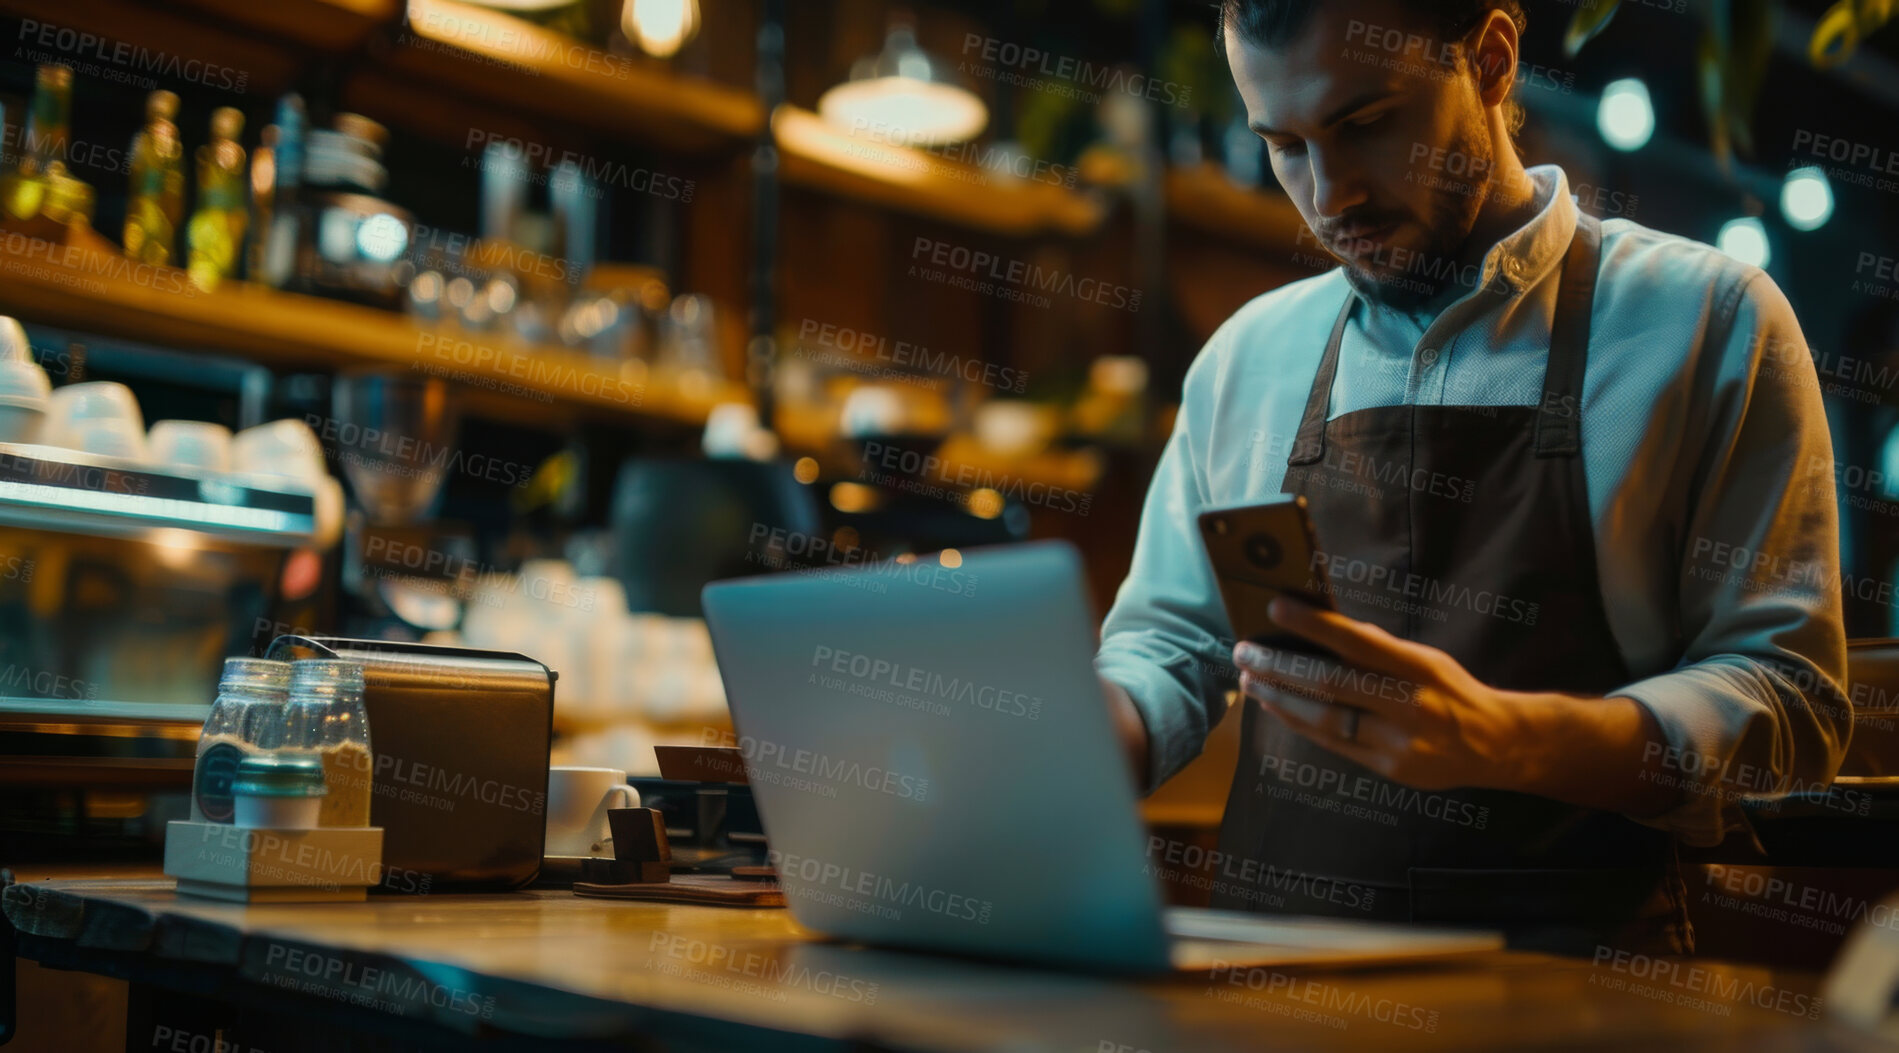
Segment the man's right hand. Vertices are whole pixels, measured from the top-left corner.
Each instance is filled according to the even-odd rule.
[[[1126,690],[1112,681],[1101,679],[1102,685],[1118,737],[1122,742],[1129,767],[1135,781],[1137,792],[1144,795],[1149,791],[1149,734],[1144,721]]]

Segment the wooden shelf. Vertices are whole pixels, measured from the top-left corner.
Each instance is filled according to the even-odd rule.
[[[935,478],[924,477],[918,481],[946,488],[952,479],[969,479],[1016,497],[1029,487],[1061,489],[1075,492],[1058,498],[1064,502],[1089,496],[1105,470],[1105,458],[1094,449],[1047,449],[1027,455],[1003,455],[990,450],[969,434],[951,434],[934,452],[940,474]],[[868,465],[847,450],[849,445],[841,439],[836,409],[821,411],[780,405],[774,426],[789,456],[811,455],[831,469],[821,477],[825,482],[854,481]]]
[[[409,0],[405,24],[381,64],[426,86],[560,122],[585,124],[604,132],[634,136],[679,150],[698,151],[739,145],[757,135],[764,125],[764,108],[753,94],[708,80],[676,75],[660,64],[604,52],[581,41],[494,10],[448,0]],[[424,93],[412,101],[425,110],[433,101]]]
[[[191,0],[171,0],[168,5],[200,12],[199,18],[217,24],[237,26],[327,52],[345,52],[361,47],[377,28],[393,23],[401,14],[404,0]]]
[[[566,348],[528,346],[499,335],[419,327],[407,317],[376,309],[235,282],[208,293],[193,288],[180,270],[136,265],[111,251],[52,248],[40,240],[0,237],[0,311],[24,321],[194,350],[219,351],[272,367],[330,369],[375,368],[414,370],[445,378],[465,391],[472,408],[489,415],[557,429],[576,416],[624,425],[658,422],[700,427],[717,403],[751,401],[748,390],[724,378],[650,373],[641,361],[615,366]],[[1023,458],[992,454],[969,436],[951,436],[938,453],[943,462],[1006,489],[1039,485],[1089,493],[1104,469],[1095,452],[1050,450]],[[826,455],[838,448],[835,414],[787,414],[777,427],[789,453]]]
[[[55,249],[36,239],[0,238],[0,310],[28,321],[183,348],[221,351],[272,366],[338,369],[368,367],[414,370],[444,377],[467,390],[473,405],[509,418],[556,426],[576,414],[623,423],[658,421],[701,426],[713,405],[725,401],[750,401],[745,390],[721,378],[649,376],[642,362],[618,366],[565,348],[528,346],[499,335],[425,329],[394,313],[242,283],[230,283],[210,293],[194,289],[180,270],[136,265],[113,252]]]
[[[1094,449],[1048,449],[1020,456],[998,454],[984,446],[973,435],[952,435],[936,453],[945,464],[956,466],[953,470],[970,478],[998,481],[995,488],[1011,490],[1036,485],[1075,492],[1063,497],[1063,501],[1087,496],[1100,480],[1105,464],[1103,456]]]
[[[849,135],[810,111],[785,104],[774,113],[771,124],[781,149],[781,174],[785,183],[1001,234],[1023,237],[1046,234],[1083,235],[1099,228],[1107,208],[1096,198],[1050,183],[1014,178],[923,151]]]
[[[449,0],[91,0],[63,0],[55,14],[40,0],[0,0],[1,11],[200,62],[217,72],[202,77],[203,88],[266,97],[288,89],[313,60],[362,52],[369,60],[346,71],[340,91],[350,97],[350,82],[361,77],[379,86],[400,75],[402,90],[379,102],[430,118],[445,93],[511,112],[637,138],[679,150],[700,151],[742,144],[763,129],[764,109],[750,92],[675,74],[662,64],[613,54],[499,11]],[[379,32],[390,38],[390,48],[371,46]],[[28,38],[19,42],[28,52],[41,50]],[[91,75],[80,55],[80,76]]]
[[[71,64],[79,82],[111,77],[117,84],[144,87],[148,82],[168,86],[182,78],[188,91],[197,88],[238,97],[267,97],[288,88],[305,59],[298,54],[299,48],[281,38],[266,39],[241,31],[245,27],[178,6],[122,0],[0,0],[0,12],[22,18],[20,35],[12,42],[12,60],[29,66],[42,60]],[[76,47],[73,33],[91,33],[104,40],[136,46],[137,52],[120,53],[109,47],[88,49]],[[333,6],[325,0],[283,0],[298,9],[326,9]],[[252,2],[252,7],[267,8],[280,1]],[[202,136],[203,128],[186,129],[187,137]]]
[[[666,149],[698,154],[741,147],[759,134],[767,118],[761,102],[750,91],[675,73],[662,63],[614,54],[499,11],[453,0],[176,0],[142,6],[122,0],[65,0],[59,21],[103,36],[205,57],[246,75],[248,93],[283,91],[311,55],[367,54],[339,83],[339,102],[413,131],[461,143],[475,118],[490,133],[530,137],[548,122],[636,139]],[[1007,236],[1079,236],[1098,230],[1108,209],[1100,198],[1052,183],[1015,178],[934,154],[846,133],[808,111],[787,104],[770,117],[782,151],[782,177],[787,184]],[[0,0],[0,9],[34,17],[32,0]],[[388,38],[388,47],[371,47],[379,32]]]
[[[1289,250],[1297,245],[1305,224],[1296,207],[1282,194],[1236,185],[1218,165],[1203,164],[1169,169],[1165,181],[1166,207],[1170,218],[1207,233],[1268,248]]]

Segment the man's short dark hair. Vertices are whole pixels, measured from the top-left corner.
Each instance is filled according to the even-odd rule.
[[[1299,35],[1320,6],[1321,0],[1221,0],[1219,31],[1223,35],[1229,25],[1235,28],[1243,39],[1258,46],[1280,48]],[[1502,10],[1512,18],[1521,33],[1527,26],[1527,18],[1519,0],[1406,0],[1400,6],[1406,19],[1424,21],[1446,42],[1461,40],[1492,10]]]
[[[1242,39],[1256,46],[1279,49],[1301,35],[1322,0],[1221,0],[1216,42],[1224,51],[1225,33],[1230,25]],[[1527,17],[1519,0],[1404,0],[1396,6],[1408,24],[1422,24],[1446,44],[1459,43],[1482,23],[1491,10],[1501,10],[1514,21],[1520,36],[1527,27]],[[1513,136],[1524,120],[1523,109],[1513,93],[1506,105],[1507,124]]]

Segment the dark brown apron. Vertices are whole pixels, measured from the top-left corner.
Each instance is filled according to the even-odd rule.
[[[1341,612],[1450,653],[1481,681],[1500,688],[1602,695],[1630,681],[1603,607],[1582,461],[1579,413],[1600,247],[1598,222],[1583,215],[1566,254],[1540,405],[1510,407],[1403,405],[1359,410],[1325,421],[1343,336],[1357,297],[1349,297],[1330,336],[1288,462],[1284,492],[1305,495],[1328,562],[1321,570]],[[1599,944],[1634,951],[1686,951],[1691,939],[1672,837],[1620,816],[1521,793],[1471,789],[1428,794],[1390,782],[1292,732],[1254,700],[1244,698],[1241,752],[1220,833],[1226,884],[1213,903],[1228,908],[1503,928],[1514,945],[1590,955]]]

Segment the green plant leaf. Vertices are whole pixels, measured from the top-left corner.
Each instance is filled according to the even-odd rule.
[[[1619,0],[1583,0],[1566,30],[1563,49],[1568,57],[1574,58],[1583,46],[1605,28],[1619,7]]]
[[[1732,0],[1729,25],[1730,33],[1722,65],[1723,92],[1722,102],[1731,137],[1737,152],[1744,156],[1753,155],[1752,118],[1760,93],[1765,83],[1774,43],[1776,7],[1772,0]]]
[[[1702,113],[1709,126],[1711,150],[1723,171],[1729,170],[1735,154],[1749,156],[1753,153],[1752,115],[1765,81],[1772,52],[1775,14],[1773,0],[1703,0],[1704,21],[1695,56]]]
[[[1231,114],[1231,82],[1223,72],[1224,55],[1216,55],[1210,37],[1196,26],[1176,26],[1157,62],[1157,70],[1174,104],[1195,112],[1211,112],[1223,123]]]
[[[1894,0],[1855,0],[1854,5],[1856,19],[1861,39],[1868,36],[1887,22],[1894,14]]]
[[[1719,167],[1725,172],[1730,170],[1733,151],[1723,77],[1723,49],[1721,45],[1721,31],[1712,17],[1704,26],[1698,41],[1695,58],[1699,93],[1703,114],[1709,126],[1710,149]]]
[[[1824,69],[1844,63],[1855,51],[1859,40],[1858,17],[1853,0],[1840,0],[1819,17],[1809,45],[1809,57],[1813,67]]]

